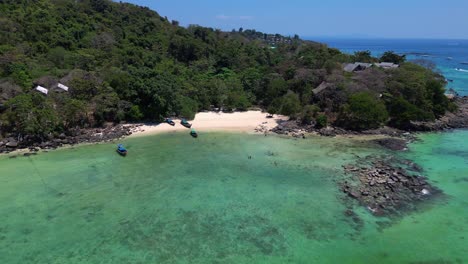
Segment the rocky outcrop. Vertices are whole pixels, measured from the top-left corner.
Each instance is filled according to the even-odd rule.
[[[55,136],[50,135],[46,140],[42,140],[35,137],[26,136],[18,140],[14,138],[7,138],[0,141],[0,153],[7,153],[19,149],[28,149],[32,152],[35,152],[41,149],[54,149],[66,145],[72,145],[82,143],[93,143],[110,141],[131,135],[135,131],[142,125],[118,125],[116,126],[108,126],[104,128],[82,129],[77,129],[69,131],[67,134],[63,133]]]
[[[468,128],[468,95],[463,97],[455,97],[454,102],[458,108],[454,113],[448,112],[442,117],[434,121],[426,122],[411,122],[410,129],[417,131],[437,131],[449,129]]]
[[[468,128],[468,96],[463,97],[458,97],[454,98],[454,103],[458,106],[458,110],[453,113],[449,112],[441,118],[434,121],[426,122],[418,122],[414,121],[410,123],[406,130],[403,130],[386,126],[376,129],[360,131],[347,130],[339,127],[331,126],[319,129],[314,126],[314,124],[304,125],[297,120],[290,120],[279,123],[277,127],[270,130],[272,132],[283,135],[301,136],[305,133],[314,133],[323,136],[333,137],[339,135],[386,135],[392,137],[398,137],[408,139],[415,139],[409,132],[438,131],[449,129]],[[375,143],[394,150],[404,149],[407,146],[402,141],[398,142],[395,140],[384,140]]]
[[[374,214],[380,216],[389,216],[397,214],[405,210],[413,210],[419,202],[435,197],[441,194],[440,190],[430,184],[425,177],[418,174],[422,170],[419,166],[408,160],[399,160],[393,157],[385,156],[377,158],[371,157],[366,157],[358,162],[359,165],[348,165],[344,166],[345,172],[353,177],[349,181],[344,181],[341,185],[342,191],[370,210]]]
[[[338,127],[330,126],[323,128],[317,128],[313,125],[302,125],[299,121],[295,120],[281,121],[276,127],[270,130],[271,132],[282,135],[305,135],[306,133],[310,133],[317,134],[323,136],[332,137],[340,135],[387,135],[393,137],[407,137],[410,135],[405,131],[385,126],[381,128],[377,129],[362,131],[358,131],[348,130]]]

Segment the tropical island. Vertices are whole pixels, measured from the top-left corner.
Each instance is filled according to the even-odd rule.
[[[468,124],[468,97],[458,95],[455,91],[465,94],[459,77],[446,74],[450,67],[418,58],[439,52],[440,43],[424,42],[415,48],[413,54],[390,50],[374,57],[375,49],[347,53],[318,42],[303,39],[298,35],[284,35],[247,29],[222,30],[196,25],[183,26],[149,8],[110,0],[6,0],[0,4],[0,208],[0,263],[311,263],[465,263],[467,156],[466,137]],[[451,66],[464,52],[443,53],[442,59]],[[446,130],[451,133],[418,133]]]
[[[82,1],[44,1],[8,1],[0,4],[2,16],[0,32],[0,136],[11,140],[2,140],[3,150],[24,146],[67,137],[76,137],[83,128],[98,128],[110,123],[116,124],[128,122],[160,122],[169,116],[193,119],[198,111],[215,110],[228,112],[248,110],[252,107],[258,107],[269,113],[289,116],[293,122],[285,127],[305,126],[310,131],[332,126],[343,130],[360,131],[379,128],[385,125],[404,130],[430,130],[424,125],[458,109],[467,100],[445,96],[445,78],[423,63],[406,62],[405,57],[389,51],[379,58],[373,58],[368,50],[349,55],[319,43],[301,40],[299,36],[287,37],[241,29],[227,32],[195,25],[185,28],[147,8],[104,0]],[[457,122],[444,122],[435,129],[467,126],[464,120]],[[130,133],[126,129],[115,136],[125,135]]]

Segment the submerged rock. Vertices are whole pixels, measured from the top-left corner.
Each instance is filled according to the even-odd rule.
[[[345,172],[354,176],[358,184],[352,185],[347,182],[342,183],[342,190],[350,197],[357,200],[374,214],[379,216],[397,213],[401,210],[413,209],[418,202],[434,197],[442,192],[428,183],[425,177],[411,174],[409,169],[417,165],[406,160],[400,160],[393,157],[385,156],[380,157],[367,157],[359,161],[360,166],[354,165],[350,165],[344,166]]]
[[[405,150],[407,147],[408,142],[406,140],[397,138],[386,138],[382,139],[378,139],[373,141],[378,144],[380,144],[379,145],[391,150],[402,151],[400,150]]]

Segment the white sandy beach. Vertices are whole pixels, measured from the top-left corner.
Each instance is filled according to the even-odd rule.
[[[288,120],[288,117],[279,115],[274,115],[273,118],[267,118],[267,113],[263,113],[260,111],[249,111],[245,112],[224,113],[220,112],[203,112],[196,114],[195,119],[189,122],[196,131],[224,131],[247,132],[255,132],[256,128],[270,129],[275,127],[278,123],[278,121],[284,120]],[[166,123],[156,124],[144,124],[137,129],[130,137],[142,136],[160,133],[178,131],[188,131],[188,129],[182,126],[179,119],[172,119],[176,124],[174,127]]]

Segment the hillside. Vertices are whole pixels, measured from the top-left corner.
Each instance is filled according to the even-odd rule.
[[[380,61],[364,51],[350,56],[319,43],[303,41],[297,36],[288,37],[247,30],[227,32],[195,25],[185,28],[147,8],[104,0],[9,0],[0,2],[0,127],[2,135],[33,135],[40,139],[52,134],[67,133],[71,128],[100,126],[105,122],[160,120],[167,116],[178,116],[192,118],[197,111],[218,108],[226,110],[244,110],[254,105],[262,107],[272,113],[281,113],[322,127],[329,123],[356,130],[378,127],[384,124],[405,127],[411,120],[428,121],[444,114],[451,105],[444,95],[444,78],[424,67],[404,62],[404,58],[389,52],[381,61],[392,60],[401,64],[399,68],[390,70],[374,67],[355,73],[343,72],[343,63]],[[38,85],[51,88],[47,96],[33,89]],[[59,82],[71,88],[67,93],[55,87]]]

